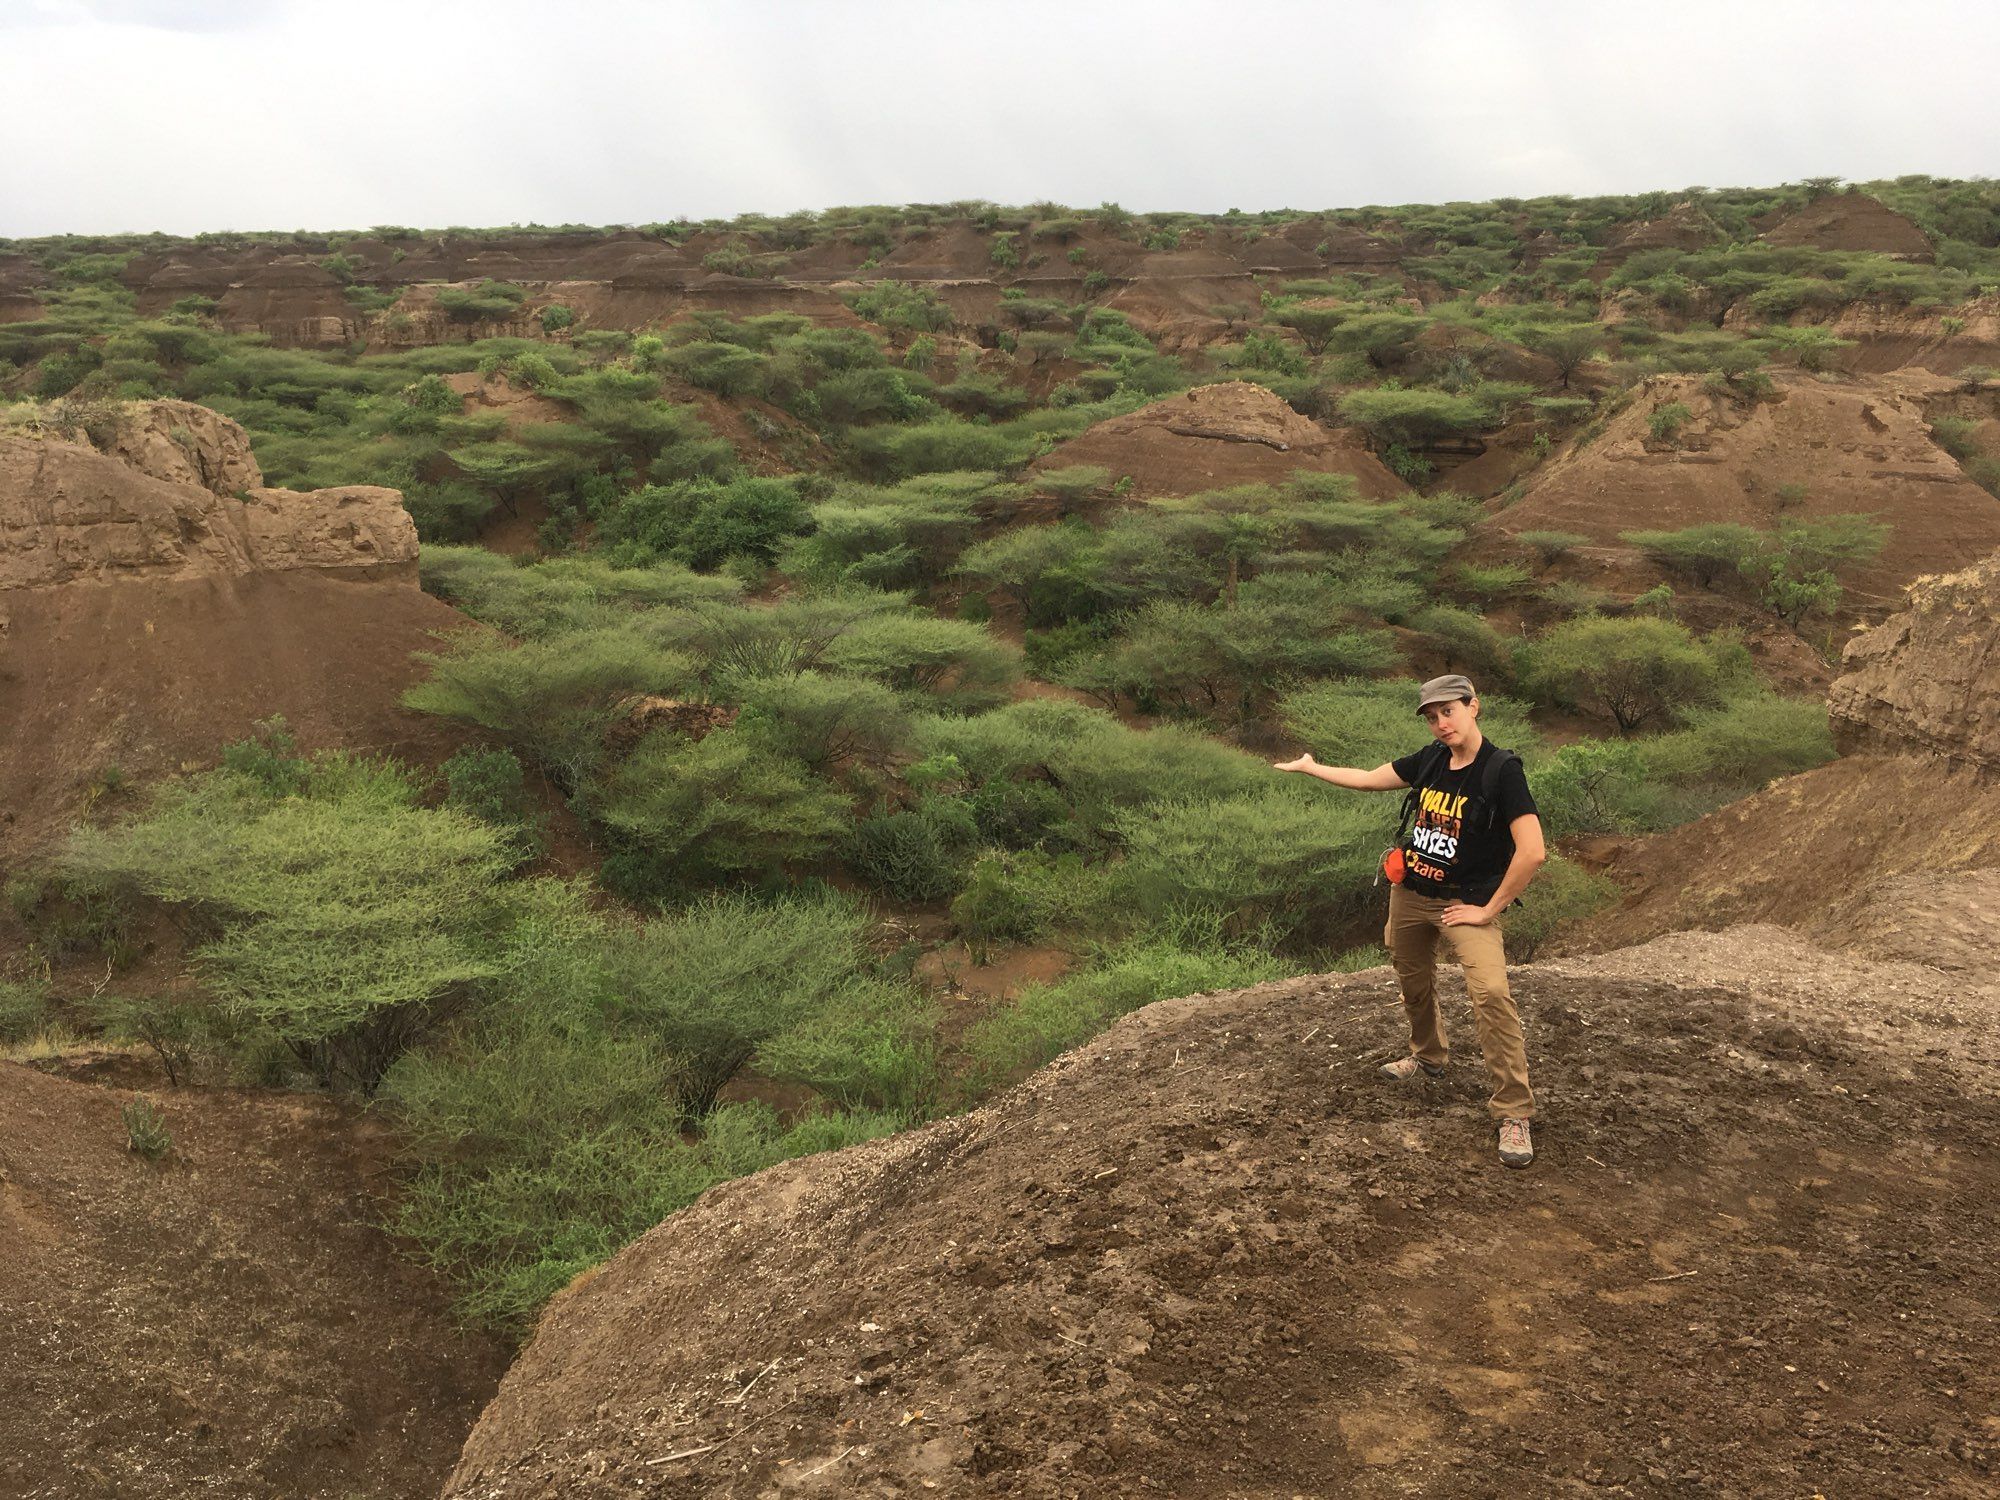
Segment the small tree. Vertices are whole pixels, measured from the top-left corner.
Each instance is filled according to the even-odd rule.
[[[1305,306],[1288,309],[1275,315],[1273,321],[1298,333],[1309,354],[1316,359],[1324,354],[1335,335],[1350,315],[1346,309],[1338,308]]]
[[[1760,336],[1793,355],[1801,369],[1811,372],[1823,371],[1831,356],[1838,351],[1853,347],[1855,341],[1837,337],[1825,328],[1809,326],[1796,327],[1776,325],[1764,328]]]
[[[1621,540],[1633,546],[1658,565],[1687,577],[1705,589],[1712,588],[1719,578],[1737,572],[1758,549],[1760,536],[1752,527],[1735,523],[1712,523],[1670,531],[1637,531],[1621,533]]]
[[[1627,736],[1646,725],[1670,723],[1690,710],[1716,702],[1722,678],[1721,667],[1684,627],[1663,619],[1586,617],[1561,624],[1537,641],[1527,653],[1526,683],[1530,691],[1546,701],[1605,715]]]
[[[1574,373],[1603,349],[1605,339],[1602,329],[1593,322],[1523,330],[1522,338],[1527,347],[1551,360],[1557,367],[1563,388],[1567,389]]]

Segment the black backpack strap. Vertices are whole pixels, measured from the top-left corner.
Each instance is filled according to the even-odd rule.
[[[1480,795],[1485,826],[1489,831],[1494,827],[1497,819],[1497,792],[1499,779],[1507,763],[1520,760],[1516,753],[1496,746],[1481,772]]]

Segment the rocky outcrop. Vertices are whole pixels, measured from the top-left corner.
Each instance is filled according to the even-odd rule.
[[[1949,575],[1921,578],[1909,588],[1909,608],[1848,643],[1844,656],[1844,673],[1832,684],[1828,707],[1836,739],[1844,752],[1915,753],[1934,756],[1992,773],[2000,773],[2000,553]]]
[[[1098,424],[1053,451],[1036,466],[1041,469],[1085,465],[1107,468],[1114,479],[1129,477],[1138,496],[1181,496],[1234,485],[1278,482],[1297,471],[1352,474],[1364,496],[1380,498],[1402,492],[1404,486],[1350,430],[1329,429],[1299,414],[1268,388],[1241,381],[1194,388]]]
[[[178,401],[124,405],[63,403],[0,427],[0,869],[61,839],[87,797],[90,778],[109,765],[137,781],[201,763],[273,714],[282,714],[304,745],[355,747],[433,764],[456,748],[457,734],[440,721],[403,708],[400,695],[422,672],[411,656],[468,621],[417,587],[415,530],[396,490],[354,486],[301,493],[266,487],[240,427],[216,413]]]
[[[158,400],[100,407],[81,412],[57,406],[55,426],[72,442],[82,441],[144,475],[167,482],[197,486],[223,497],[263,486],[263,477],[245,432],[236,422],[209,408],[188,401]]]
[[[266,487],[242,429],[224,416],[184,402],[151,402],[78,414],[57,407],[51,425],[0,430],[0,591],[127,579],[179,579],[304,571],[354,578],[416,583],[416,532],[396,490],[351,485],[306,493]]]

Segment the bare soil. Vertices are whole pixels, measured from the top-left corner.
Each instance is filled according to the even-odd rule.
[[[178,1500],[187,1497],[401,1500],[434,1492],[506,1362],[502,1348],[454,1329],[445,1313],[446,1291],[378,1230],[388,1178],[387,1131],[366,1117],[317,1098],[231,1090],[164,1090],[154,1096],[173,1138],[173,1152],[156,1166],[130,1152],[120,1110],[137,1095],[0,1062],[0,1494],[25,1500]]]
[[[409,585],[344,581],[306,572],[17,590],[0,596],[0,857],[0,863],[38,851],[60,836],[85,805],[91,783],[114,767],[135,788],[188,765],[211,765],[224,745],[249,736],[259,721],[281,713],[303,747],[340,746],[434,765],[463,743],[463,735],[445,721],[401,707],[401,693],[425,674],[411,653],[439,647],[438,633],[468,628],[467,618]]]
[[[447,1497],[896,1495],[1021,1496],[1990,1496],[2000,1452],[2000,1273],[1989,1252],[2000,1218],[2000,995],[1916,966],[1815,958],[1809,946],[1767,927],[1516,971],[1541,1107],[1536,1166],[1510,1173],[1495,1161],[1479,1066],[1463,1055],[1443,1082],[1399,1088],[1373,1071],[1401,1048],[1401,1016],[1388,970],[1306,979],[1149,1006],[978,1113],[867,1147],[787,1165],[715,1191],[557,1299],[470,1440]],[[1801,984],[1766,987],[1765,967],[1798,970]]]

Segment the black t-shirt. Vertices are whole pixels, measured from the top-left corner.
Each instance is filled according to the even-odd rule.
[[[1502,766],[1493,793],[1497,804],[1490,826],[1480,799],[1483,769],[1497,748],[1486,740],[1470,765],[1455,771],[1449,768],[1449,755],[1433,746],[1392,762],[1392,768],[1405,785],[1416,786],[1421,764],[1428,756],[1437,762],[1419,789],[1416,817],[1404,844],[1407,872],[1404,884],[1415,893],[1433,896],[1452,896],[1472,904],[1484,904],[1498,888],[1515,851],[1510,825],[1520,816],[1539,813],[1518,758],[1512,758]]]

